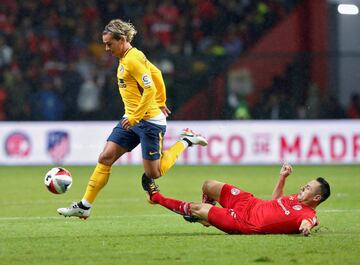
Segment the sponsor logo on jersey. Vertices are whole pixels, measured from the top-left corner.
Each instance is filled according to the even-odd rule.
[[[119,71],[122,75],[124,73],[124,69],[123,65],[120,65]]]
[[[231,190],[231,194],[235,196],[239,194],[240,194],[240,190],[236,188],[232,188]]]
[[[233,209],[229,209],[229,212],[231,216],[232,216],[235,220],[237,216]]]
[[[302,206],[300,205],[295,205],[292,207],[293,209],[298,211],[302,209]]]
[[[32,146],[31,142],[29,138],[25,133],[19,132],[13,132],[6,138],[5,143],[5,151],[8,157],[17,157],[19,158],[28,157],[31,151],[32,147]]]
[[[150,86],[152,82],[151,77],[149,75],[145,74],[143,74],[142,77],[142,79],[144,86]]]
[[[279,199],[278,197],[277,202],[284,212],[286,216],[287,214],[287,216],[291,214],[291,213],[283,204],[280,197]]]
[[[58,162],[62,162],[70,150],[70,145],[69,136],[67,132],[63,131],[51,131],[48,133],[47,142],[47,150],[51,157],[53,161]]]
[[[119,88],[126,88],[126,84],[125,84],[124,80],[119,78],[118,80],[118,84]]]

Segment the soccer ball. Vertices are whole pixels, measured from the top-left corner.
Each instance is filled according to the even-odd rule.
[[[71,174],[67,169],[60,167],[56,167],[51,169],[46,173],[46,174],[44,178],[44,182],[49,191],[55,194],[60,194],[64,193],[71,188],[72,182],[72,178]]]

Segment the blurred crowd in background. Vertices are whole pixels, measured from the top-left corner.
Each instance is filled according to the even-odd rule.
[[[169,107],[175,111],[180,108],[182,103],[196,91],[198,78],[209,79],[209,71],[201,77],[202,70],[228,63],[237,58],[274,24],[288,14],[297,3],[297,0],[272,0],[262,1],[240,0],[154,0],[144,1],[140,6],[139,1],[129,0],[102,1],[98,0],[77,1],[65,0],[37,0],[29,1],[1,0],[0,11],[0,120],[16,121],[21,120],[119,120],[123,113],[123,108],[118,91],[116,79],[117,60],[105,51],[101,39],[102,30],[111,19],[118,18],[132,22],[138,31],[133,44],[144,52],[163,72],[167,86]],[[360,118],[360,100],[358,94],[353,94],[350,107],[341,107],[335,97],[329,97],[325,103],[317,104],[320,108],[314,117],[300,115],[307,110],[299,110],[289,104],[289,94],[285,93],[287,79],[274,80],[274,88],[270,88],[262,95],[258,105],[251,107],[233,94],[229,93],[223,118],[262,119],[331,118]],[[187,86],[182,86],[182,80],[187,80]],[[188,67],[188,61],[196,62]],[[182,98],[181,93],[187,95]]]

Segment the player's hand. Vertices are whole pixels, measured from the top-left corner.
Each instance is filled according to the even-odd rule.
[[[171,112],[166,106],[162,106],[161,108],[160,106],[160,109],[165,116],[166,117],[168,117],[171,113]]]
[[[307,228],[300,228],[299,232],[300,231],[304,236],[309,236],[311,232],[311,230]]]
[[[309,221],[305,220],[303,220],[299,228],[299,230],[304,236],[308,236],[310,235],[312,226],[311,225]]]
[[[123,118],[123,120],[121,122],[122,127],[126,130],[130,129],[131,127],[131,125],[128,119],[129,118]]]
[[[280,171],[280,176],[285,177],[285,178],[290,175],[293,171],[293,169],[291,165],[285,162],[285,164],[284,162]]]

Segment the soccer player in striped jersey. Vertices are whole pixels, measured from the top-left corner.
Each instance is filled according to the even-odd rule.
[[[158,187],[155,185],[144,186],[150,195],[150,199],[155,203],[163,206],[174,212],[183,215],[185,220],[191,222],[199,222],[206,226],[213,226],[229,234],[290,234],[301,233],[305,236],[309,235],[312,228],[319,224],[316,215],[316,207],[330,196],[330,187],[326,180],[322,178],[318,178],[309,182],[301,188],[299,193],[285,196],[283,194],[286,179],[292,172],[292,167],[288,164],[284,164],[281,169],[278,181],[274,189],[271,200],[263,200],[255,197],[250,193],[231,185],[213,180],[205,181],[203,185],[203,198],[202,203],[191,203],[165,197],[159,191]],[[222,207],[217,207],[215,203],[219,203]]]
[[[144,186],[154,185],[154,179],[164,175],[175,163],[180,154],[189,146],[196,145],[207,146],[207,140],[202,136],[188,129],[183,130],[178,141],[163,153],[162,148],[163,139],[166,129],[166,117],[171,113],[166,106],[166,93],[164,81],[160,70],[147,59],[143,52],[132,46],[131,42],[137,32],[132,24],[118,19],[109,22],[103,31],[102,38],[106,50],[120,60],[117,70],[117,78],[118,88],[125,107],[125,114],[109,136],[103,150],[98,159],[98,163],[88,183],[85,194],[80,202],[74,203],[69,208],[58,208],[58,213],[64,216],[73,216],[85,219],[89,217],[92,205],[99,192],[108,182],[112,165],[124,154],[131,151],[140,143],[143,159],[144,173],[142,177],[142,182]]]

